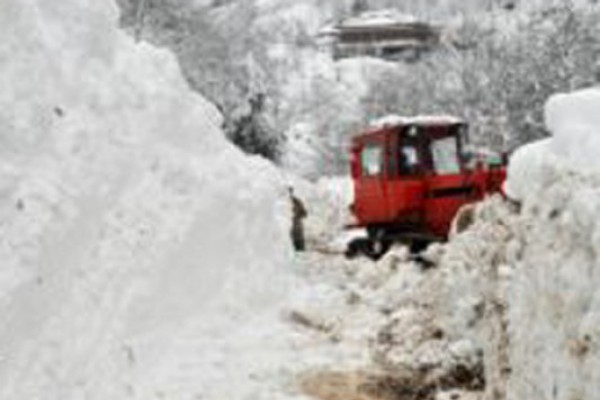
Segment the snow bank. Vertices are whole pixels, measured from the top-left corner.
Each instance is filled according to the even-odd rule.
[[[598,218],[600,211],[600,166],[597,156],[600,151],[600,118],[597,113],[600,106],[600,89],[588,90],[555,96],[548,101],[545,112],[546,124],[552,135],[551,139],[530,146],[522,151],[509,176],[510,187],[517,187],[523,201],[520,224],[515,227],[515,234],[523,245],[514,263],[515,275],[506,295],[508,306],[509,357],[512,371],[508,384],[508,398],[516,399],[529,397],[595,399],[600,391],[600,356],[597,345],[600,341],[600,299],[597,288],[600,283],[599,265],[600,229]],[[525,190],[526,181],[540,177],[539,182],[532,181],[530,189]]]
[[[522,224],[517,232],[520,243],[525,243],[515,263],[517,271],[507,294],[510,342],[509,355],[513,373],[509,382],[509,399],[517,399],[535,396],[546,398],[577,398],[582,400],[595,399],[600,391],[600,356],[597,345],[600,341],[600,300],[597,289],[600,282],[598,249],[600,245],[598,217],[600,210],[600,181],[599,177],[590,178],[564,173],[542,190],[537,197],[530,200],[524,205],[522,213]]]
[[[479,207],[476,225],[448,245],[440,262],[447,276],[440,302],[440,316],[448,316],[440,322],[451,333],[465,336],[484,351],[488,398],[524,399],[531,398],[593,400],[600,394],[600,330],[600,298],[598,294],[600,257],[597,250],[600,246],[600,172],[595,156],[600,149],[597,111],[600,106],[600,93],[596,88],[571,94],[552,97],[546,107],[546,122],[553,137],[521,148],[511,160],[507,187],[509,195],[520,201],[519,209],[511,211],[508,205],[488,203]]]
[[[247,159],[223,140],[218,111],[189,90],[172,55],[143,44],[137,45],[116,28],[117,10],[110,2],[71,0],[58,2],[6,0],[0,6],[0,32],[4,42],[0,50],[0,248],[0,398],[5,399],[61,399],[240,398],[261,385],[259,378],[249,376],[248,369],[266,367],[273,362],[250,352],[238,357],[250,343],[277,346],[264,327],[276,330],[269,315],[286,288],[282,268],[288,259],[288,205],[285,188],[270,166],[256,159]]]

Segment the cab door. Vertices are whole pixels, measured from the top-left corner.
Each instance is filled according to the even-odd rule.
[[[386,183],[386,191],[388,195],[387,208],[387,219],[396,226],[409,228],[412,230],[420,228],[422,221],[422,212],[424,192],[423,174],[424,170],[422,141],[416,126],[406,126],[398,129],[390,140],[389,153],[389,171]]]
[[[386,194],[384,182],[385,178],[385,159],[386,149],[385,136],[378,138],[373,138],[362,143],[359,149],[358,156],[358,176],[355,181],[355,213],[361,225],[368,225],[385,223],[387,215],[386,210]]]
[[[438,236],[446,237],[453,219],[461,207],[476,200],[477,192],[471,175],[466,173],[463,169],[460,158],[461,148],[461,141],[456,127],[447,128],[432,132],[428,136],[428,144],[431,173],[426,176],[427,190],[427,198],[425,204],[426,225],[429,231]]]

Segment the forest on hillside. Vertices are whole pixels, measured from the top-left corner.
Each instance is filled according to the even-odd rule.
[[[440,0],[435,2],[379,0],[327,1],[243,1],[119,0],[122,7],[122,24],[139,38],[173,49],[191,86],[216,104],[225,118],[224,127],[229,138],[247,152],[264,156],[294,172],[310,178],[347,172],[348,138],[368,126],[370,121],[386,115],[452,114],[466,119],[471,125],[471,135],[474,145],[509,152],[522,144],[547,135],[543,126],[543,103],[551,93],[577,89],[598,83],[600,68],[595,61],[600,49],[600,10],[595,1],[544,1],[530,2],[511,0],[465,1]],[[438,27],[442,30],[442,44],[417,62],[393,62],[364,58],[335,60],[318,45],[319,31],[348,17],[368,11],[391,8]]]

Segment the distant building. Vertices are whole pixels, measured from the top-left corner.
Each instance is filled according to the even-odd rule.
[[[418,59],[422,53],[429,51],[436,47],[440,41],[440,30],[430,24],[417,21],[415,18],[390,11],[364,13],[342,21],[339,24],[322,29],[319,36],[321,45],[330,50],[336,59],[361,56],[372,56],[395,60],[404,59],[409,61]]]

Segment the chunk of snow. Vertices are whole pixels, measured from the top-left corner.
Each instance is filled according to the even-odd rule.
[[[545,119],[547,127],[552,134],[550,149],[556,154],[566,160],[576,168],[600,170],[600,123],[600,89],[594,88],[567,94],[559,94],[552,97],[547,103],[545,109]]]
[[[536,195],[544,183],[544,174],[548,173],[553,170],[547,168],[550,164],[560,162],[549,150],[551,143],[551,138],[525,145],[520,148],[512,155],[508,168],[508,178],[505,184],[504,189],[508,196],[517,200],[523,200],[530,194]]]
[[[561,171],[576,170],[583,172],[600,172],[600,166],[600,114],[600,89],[594,88],[567,94],[558,94],[549,99],[545,108],[545,119],[547,127],[551,134],[551,138],[526,145],[516,151],[511,160],[508,171],[508,180],[506,186],[507,194],[515,199],[524,200],[527,195],[537,193],[543,185],[554,179],[553,175]]]

